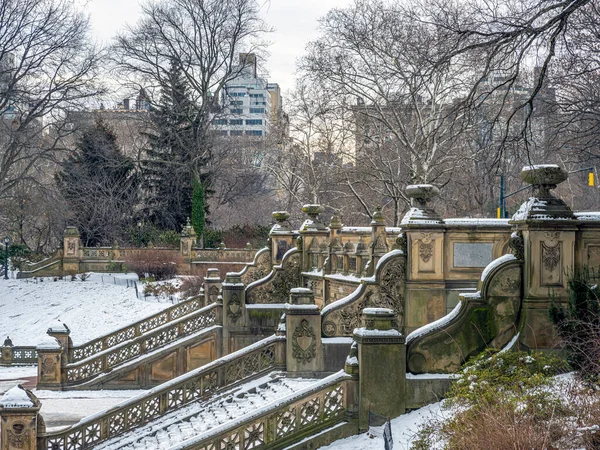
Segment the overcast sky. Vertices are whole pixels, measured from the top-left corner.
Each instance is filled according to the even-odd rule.
[[[276,31],[268,36],[268,40],[273,44],[269,47],[270,57],[266,64],[266,68],[269,73],[269,81],[278,83],[284,92],[293,88],[295,65],[296,59],[303,55],[307,42],[317,37],[318,33],[317,29],[318,19],[326,14],[331,8],[348,5],[353,0],[258,0],[264,3],[264,17],[268,24],[275,27]],[[109,43],[113,36],[126,24],[134,24],[139,17],[141,0],[87,0],[85,10],[89,13],[95,36],[102,42]]]

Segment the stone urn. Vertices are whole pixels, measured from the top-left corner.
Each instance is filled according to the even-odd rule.
[[[304,223],[301,228],[301,230],[325,230],[326,228],[322,222],[318,219],[318,215],[323,211],[323,207],[318,204],[307,204],[302,207],[302,211],[310,217]]]
[[[425,223],[436,224],[441,223],[441,218],[439,215],[429,204],[432,199],[439,195],[439,190],[436,186],[429,184],[421,184],[417,185],[410,185],[406,187],[405,192],[407,196],[411,199],[411,209],[403,218],[402,223],[406,224],[411,223]]]

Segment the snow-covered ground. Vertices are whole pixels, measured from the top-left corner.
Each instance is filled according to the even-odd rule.
[[[392,435],[394,443],[394,450],[409,450],[415,437],[420,425],[425,424],[433,418],[439,418],[444,417],[449,412],[442,410],[441,402],[437,402],[391,420]],[[339,440],[326,447],[321,447],[320,450],[380,450],[384,448],[383,433],[383,427],[370,430],[371,432]]]
[[[58,320],[66,324],[71,330],[71,338],[76,345],[100,336],[138,320],[156,313],[171,304],[136,299],[135,288],[103,282],[103,274],[93,274],[90,278],[83,282],[79,280],[70,281],[70,277],[54,282],[53,278],[35,279],[0,279],[0,342],[9,335],[14,346],[37,345],[46,334],[47,328]],[[123,279],[132,278],[130,274],[121,274],[117,277]]]

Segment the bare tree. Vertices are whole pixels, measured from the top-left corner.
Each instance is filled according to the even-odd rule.
[[[9,204],[17,197],[27,203],[38,201],[28,197],[40,192],[39,187],[51,177],[55,162],[65,150],[61,140],[70,132],[62,121],[67,109],[76,107],[99,91],[96,76],[100,54],[88,38],[89,21],[66,0],[3,0],[0,4],[0,200],[3,204],[2,213],[10,214]],[[9,229],[19,220],[17,216],[3,219]],[[30,243],[24,235],[20,235],[21,241]]]
[[[238,52],[259,52],[264,49],[266,44],[261,38],[269,29],[260,17],[260,8],[256,0],[178,0],[170,1],[160,0],[147,2],[142,8],[142,17],[137,25],[129,28],[117,37],[113,52],[117,71],[129,83],[145,89],[151,97],[160,88],[168,84],[169,68],[173,61],[177,61],[190,89],[193,104],[187,120],[193,129],[196,145],[190,152],[193,172],[197,177],[209,171],[212,154],[212,137],[210,125],[219,107],[219,99],[226,83],[237,76],[244,66],[238,63]]]

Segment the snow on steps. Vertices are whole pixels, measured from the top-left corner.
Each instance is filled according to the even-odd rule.
[[[164,416],[155,421],[151,422],[127,435],[107,441],[95,448],[99,450],[136,450],[140,449],[149,450],[166,450],[188,439],[206,432],[226,423],[240,419],[245,415],[299,390],[319,382],[319,379],[286,378],[277,373],[273,373],[239,386],[207,401],[201,401],[193,403]]]

